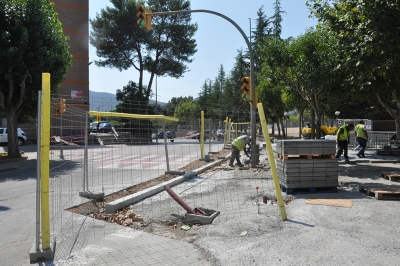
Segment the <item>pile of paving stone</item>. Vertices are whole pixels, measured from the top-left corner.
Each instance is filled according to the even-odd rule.
[[[338,187],[338,162],[334,156],[336,149],[335,141],[331,140],[278,140],[274,151],[277,155],[276,164],[280,182],[280,184],[286,188],[310,188],[333,187]]]

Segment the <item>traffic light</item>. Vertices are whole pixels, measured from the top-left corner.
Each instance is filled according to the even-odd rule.
[[[138,12],[137,13],[138,21],[137,19],[137,24],[138,24],[140,28],[144,28],[145,26],[145,8],[143,6],[139,5],[136,8]]]
[[[241,96],[245,101],[251,101],[252,97],[251,96],[250,79],[250,77],[246,76],[247,77],[242,77],[240,80],[243,84],[240,89],[244,91],[243,92]]]
[[[145,28],[148,30],[152,30],[152,16],[150,15],[148,15],[148,13],[152,13],[152,11],[147,9],[143,6],[142,5],[138,5],[136,8],[138,12],[137,13],[138,21],[137,19],[137,24],[138,24],[140,28]]]
[[[152,10],[150,10],[146,9],[145,12],[145,25],[147,30],[152,30],[152,16],[147,13],[152,13]]]
[[[243,77],[239,80],[244,84],[241,86],[241,90],[243,90],[243,92],[241,96],[244,100],[250,103],[251,106],[253,103],[252,92],[250,84],[250,77],[248,76],[244,76],[246,77]],[[258,93],[256,92],[254,97],[255,107],[258,108],[257,106],[258,102]]]
[[[66,103],[65,105],[66,100],[62,98],[60,98],[59,101],[59,103],[57,107],[56,108],[56,114],[59,115],[60,115],[66,112]]]

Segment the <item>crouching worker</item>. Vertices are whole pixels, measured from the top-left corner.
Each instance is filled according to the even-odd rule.
[[[239,167],[243,167],[243,165],[240,161],[240,151],[243,150],[246,156],[249,157],[249,155],[246,150],[246,145],[249,145],[251,149],[251,137],[250,137],[246,135],[242,135],[234,140],[232,143],[232,152],[231,154],[229,166],[232,167],[234,167],[233,163],[236,158],[237,164]]]

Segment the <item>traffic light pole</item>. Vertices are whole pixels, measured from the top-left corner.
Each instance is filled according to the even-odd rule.
[[[254,61],[254,57],[252,49],[251,44],[243,30],[230,18],[220,13],[213,11],[209,10],[205,10],[199,9],[201,10],[185,10],[171,11],[159,12],[145,13],[145,16],[169,15],[173,14],[196,13],[208,13],[216,15],[221,17],[225,19],[235,26],[240,33],[243,37],[248,47],[249,52],[250,56],[250,87],[252,98],[249,100],[251,101],[250,108],[251,138],[252,138],[251,143],[252,147],[255,147],[256,143],[256,106],[257,104],[255,100],[256,99],[255,84]],[[258,163],[258,154],[256,154],[258,149],[253,148],[251,151],[251,166],[256,167]]]

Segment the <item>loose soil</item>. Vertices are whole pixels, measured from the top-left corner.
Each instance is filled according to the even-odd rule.
[[[98,200],[94,200],[66,209],[69,211],[107,222],[114,223],[127,227],[143,228],[149,226],[149,223],[147,223],[141,218],[140,214],[134,214],[128,206],[116,213],[105,213],[105,204],[151,187],[172,179],[178,176],[173,174],[165,174],[151,180],[129,187],[106,196],[102,199]],[[164,232],[158,234],[177,239],[185,237],[184,231],[178,230],[181,225],[178,221],[168,220],[162,227]],[[203,160],[196,160],[183,167],[177,169],[186,173],[211,163]],[[231,149],[222,149],[216,154],[210,154],[210,159],[216,161],[221,157],[225,157],[231,153]],[[156,232],[155,228],[151,225],[151,228],[144,231]],[[172,228],[173,233],[164,234]]]

